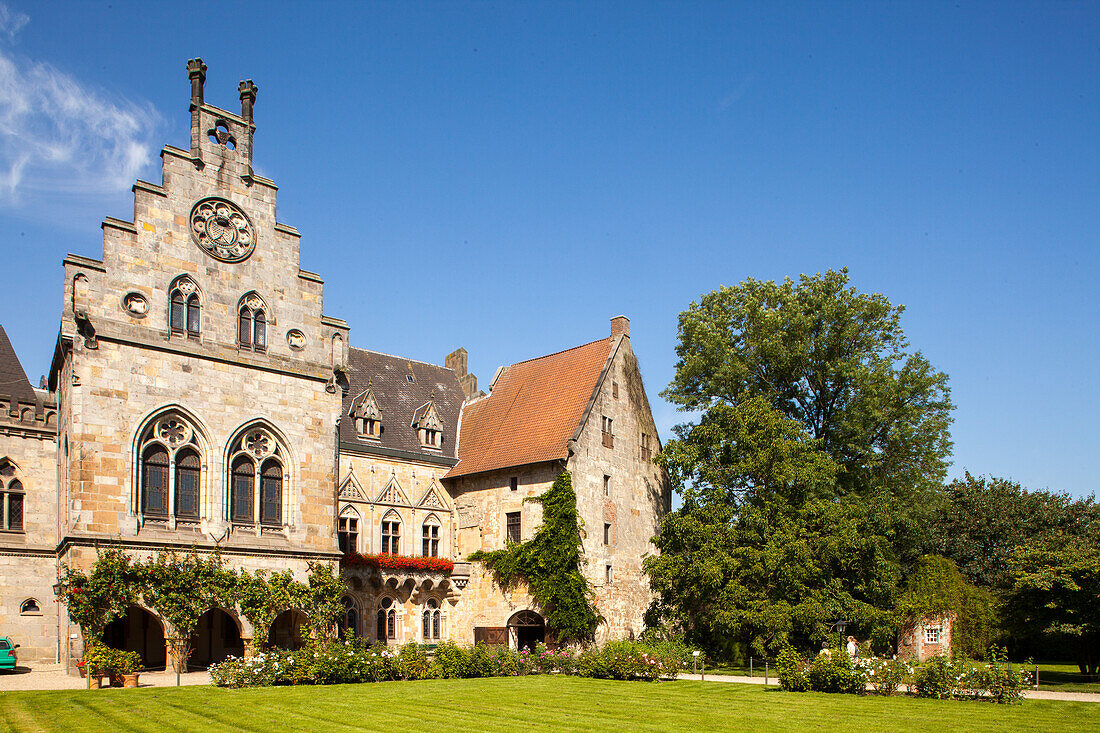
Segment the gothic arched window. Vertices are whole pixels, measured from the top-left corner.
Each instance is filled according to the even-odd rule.
[[[430,515],[425,521],[422,527],[422,555],[428,557],[437,557],[439,553],[440,526],[438,520],[434,515]]]
[[[385,554],[399,554],[400,548],[400,530],[401,524],[399,516],[396,512],[392,511],[385,515],[381,524],[381,552]]]
[[[165,520],[173,517],[178,521],[197,522],[201,514],[201,482],[202,468],[201,449],[195,430],[187,419],[176,413],[168,413],[153,420],[143,432],[139,448],[138,476],[135,482],[138,493],[136,501],[137,510],[146,518]]]
[[[441,637],[442,630],[440,604],[437,599],[431,598],[426,602],[422,615],[422,633],[423,641],[428,642],[438,642]]]
[[[285,484],[286,471],[285,452],[271,432],[259,425],[244,430],[231,444],[230,460],[229,495],[230,519],[234,524],[253,525],[257,523],[271,527],[280,527],[284,524]]]
[[[395,639],[397,627],[396,620],[396,605],[394,601],[391,597],[385,596],[380,600],[377,615],[376,640],[382,643],[386,643]]]
[[[182,276],[174,282],[170,292],[169,303],[169,325],[170,333],[175,336],[185,336],[192,339],[198,339],[201,331],[201,305],[197,287],[194,281],[189,276]]]
[[[263,301],[257,295],[253,294],[243,298],[238,310],[238,342],[240,347],[262,352],[266,350],[266,334],[267,316],[265,312]]]
[[[0,529],[21,533],[24,529],[24,490],[20,481],[16,479],[7,484],[6,491],[0,492]],[[3,479],[0,477],[0,487],[3,487]]]

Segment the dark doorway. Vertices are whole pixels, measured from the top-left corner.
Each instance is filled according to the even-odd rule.
[[[274,621],[271,628],[268,641],[271,646],[289,650],[296,650],[302,648],[305,644],[302,627],[308,624],[308,617],[298,609],[292,609],[283,612]]]
[[[223,661],[229,656],[242,657],[244,653],[244,645],[237,622],[230,614],[221,609],[212,609],[201,616],[192,639],[192,651],[188,666],[193,669],[207,669],[210,665]]]
[[[166,663],[166,644],[162,625],[154,615],[147,610],[131,605],[122,617],[114,620],[105,627],[102,639],[103,643],[112,648],[127,651],[136,651],[141,655],[143,667],[147,670],[164,670]]]
[[[545,623],[540,615],[530,610],[526,610],[513,614],[508,623],[508,634],[510,642],[514,643],[516,649],[521,650],[527,648],[533,651],[538,643],[545,642]]]

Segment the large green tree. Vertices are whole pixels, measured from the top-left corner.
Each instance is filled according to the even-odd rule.
[[[923,547],[928,505],[943,481],[950,449],[950,402],[946,375],[936,371],[919,352],[911,353],[899,323],[902,311],[882,296],[862,294],[849,286],[847,272],[832,272],[780,283],[751,280],[709,293],[680,315],[677,373],[664,395],[683,409],[698,413],[698,420],[679,427],[659,458],[684,498],[683,508],[666,516],[656,541],[661,553],[645,563],[658,597],[649,618],[677,621],[694,641],[716,650],[735,640],[762,652],[789,643],[805,645],[822,637],[831,621],[843,615],[861,632],[888,636],[889,616],[905,561],[915,561]]]

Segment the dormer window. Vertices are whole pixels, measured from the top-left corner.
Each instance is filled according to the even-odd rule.
[[[416,430],[422,447],[437,450],[442,448],[443,434],[443,424],[434,401],[434,392],[430,401],[416,410],[414,414],[413,426]]]
[[[382,415],[376,401],[371,382],[369,380],[367,389],[354,399],[348,415],[353,419],[356,431],[358,437],[364,439],[379,440],[384,428],[381,421]]]

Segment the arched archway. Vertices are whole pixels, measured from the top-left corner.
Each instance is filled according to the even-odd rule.
[[[206,669],[211,665],[222,661],[230,655],[240,657],[244,655],[244,644],[237,619],[223,609],[215,608],[208,611],[201,616],[192,639],[192,651],[188,667]]]
[[[528,609],[515,613],[507,623],[509,647],[519,650],[526,647],[533,651],[537,643],[545,643],[546,632],[544,619],[537,613]]]
[[[303,627],[308,624],[308,617],[301,611],[297,609],[291,609],[281,613],[274,621],[270,630],[268,640],[270,646],[291,650],[301,649],[305,644],[304,632]]]
[[[126,651],[136,651],[141,655],[143,667],[148,670],[157,670],[164,669],[166,665],[166,645],[163,626],[158,618],[148,610],[135,606],[130,606],[124,615],[108,624],[104,630],[102,638],[103,643],[110,647]]]

